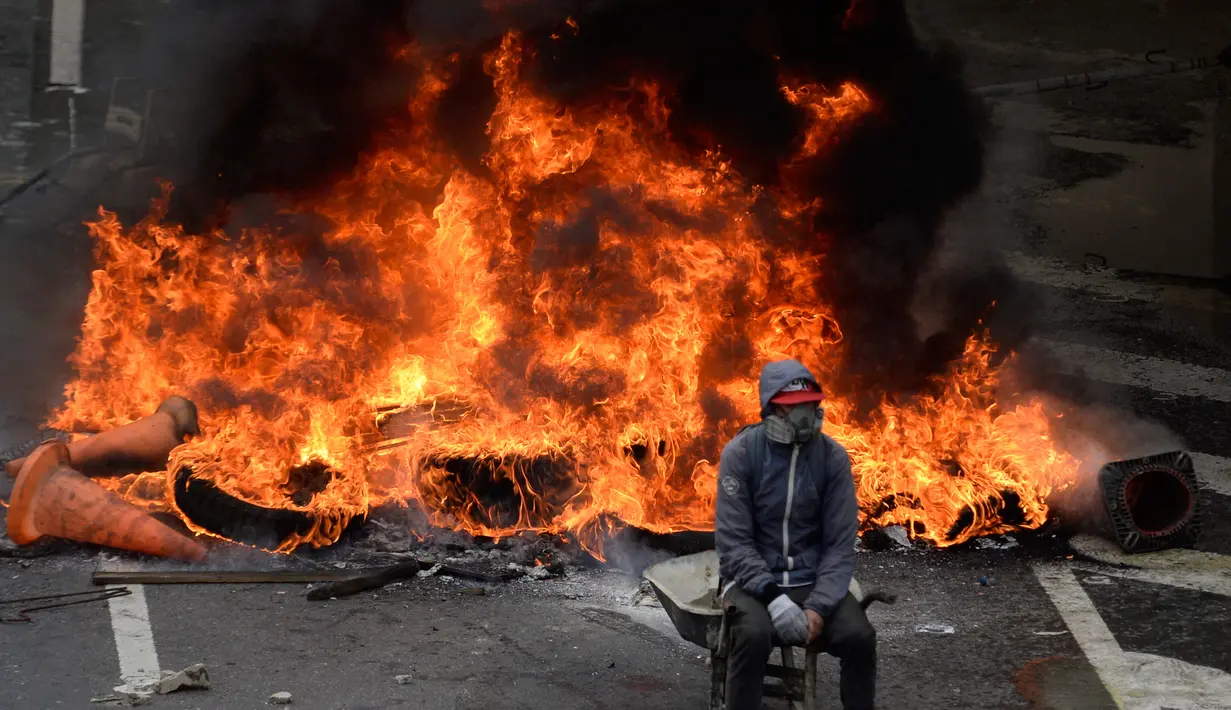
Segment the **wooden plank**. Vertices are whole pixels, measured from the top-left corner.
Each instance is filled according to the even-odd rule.
[[[334,569],[311,570],[297,569],[238,570],[183,569],[177,570],[96,570],[92,576],[92,583],[96,585],[125,584],[232,584],[329,582],[349,579],[362,572],[358,570]]]
[[[92,576],[92,582],[97,585],[120,584],[230,584],[327,582],[348,579],[369,571],[369,569],[344,569],[331,566],[313,566],[292,556],[270,554],[258,550],[225,549],[210,567],[164,559],[100,556]]]

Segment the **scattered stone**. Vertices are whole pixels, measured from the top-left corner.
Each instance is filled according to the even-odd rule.
[[[203,664],[197,663],[178,672],[162,671],[162,677],[153,689],[159,694],[165,694],[188,689],[208,689],[210,685],[210,680],[207,668]]]
[[[942,635],[947,634],[954,634],[955,630],[953,626],[944,624],[932,623],[917,625],[915,629],[917,633]]]
[[[631,597],[630,602],[631,606],[662,607],[661,603],[648,580],[642,579],[638,588]]]
[[[404,674],[402,675],[395,675],[395,681],[400,685],[406,685],[410,684],[413,680],[413,676],[408,674]]]
[[[547,566],[535,566],[527,569],[526,576],[531,579],[538,580],[543,580],[554,576],[551,571]]]
[[[975,548],[986,550],[1008,550],[1019,546],[1019,543],[1013,538],[1006,535],[991,536],[978,538],[974,541]]]
[[[907,532],[905,528],[899,525],[893,525],[884,529],[884,531],[898,548],[909,548],[912,546]]]
[[[433,566],[426,570],[422,570],[417,573],[417,576],[421,578],[433,577],[440,571],[443,566],[443,563],[435,563]]]
[[[292,704],[292,694],[285,691],[282,691],[271,694],[266,701],[271,704],[284,705]]]
[[[910,549],[911,545],[907,531],[901,526],[895,525],[882,528],[873,528],[864,532],[861,537],[862,543],[865,548],[874,552],[883,552],[895,549]]]

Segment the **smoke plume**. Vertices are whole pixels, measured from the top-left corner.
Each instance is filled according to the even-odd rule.
[[[433,129],[460,165],[481,175],[490,139],[485,131],[496,97],[481,59],[511,27],[522,31],[535,59],[528,73],[540,91],[578,110],[616,100],[636,80],[653,80],[669,98],[671,139],[694,155],[717,150],[754,186],[824,202],[810,230],[782,232],[782,248],[826,255],[821,288],[846,336],[838,389],[869,394],[868,405],[885,393],[916,391],[960,353],[963,340],[983,320],[996,328],[993,305],[1012,301],[1004,279],[969,277],[930,285],[940,298],[961,303],[922,340],[910,311],[920,279],[939,245],[938,229],[948,209],[977,187],[981,178],[985,121],[979,104],[964,91],[959,58],[952,50],[925,47],[914,37],[902,0],[784,0],[767,4],[732,0],[655,0],[524,2],[421,0],[313,0],[294,3],[192,2],[175,4],[156,26],[181,28],[168,33],[159,79],[179,88],[171,123],[177,141],[160,158],[160,174],[176,184],[169,217],[194,231],[225,223],[231,206],[247,195],[272,193],[298,200],[327,188],[376,144],[404,130],[417,79],[398,58],[398,49],[411,45],[428,54],[458,52],[458,72],[437,106]],[[833,88],[851,80],[871,97],[877,107],[846,127],[822,159],[787,166],[804,139],[807,116],[780,91],[784,76]],[[618,196],[603,196],[570,223],[540,234],[531,263],[540,269],[585,260],[616,263],[593,250],[596,219],[618,213]],[[746,353],[737,318],[709,352]],[[730,310],[740,312],[745,294],[733,293]]]

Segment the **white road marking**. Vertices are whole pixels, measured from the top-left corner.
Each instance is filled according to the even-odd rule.
[[[1125,280],[1116,269],[1078,264],[1058,258],[1029,256],[1015,251],[1001,251],[1010,270],[1020,279],[1027,282],[1049,287],[1082,291],[1098,300],[1109,302],[1122,302],[1130,299],[1200,310],[1226,313],[1231,311],[1231,298],[1215,289]]]
[[[1032,570],[1118,707],[1127,710],[1206,710],[1229,707],[1224,703],[1231,694],[1231,676],[1221,670],[1188,664],[1178,660],[1148,654],[1125,653],[1068,566],[1051,563],[1035,563]]]
[[[1003,255],[1011,271],[1023,281],[1056,288],[1082,290],[1111,301],[1132,299],[1156,302],[1161,291],[1159,286],[1120,280],[1115,269],[1105,267],[1081,266],[1061,259],[1029,256],[1019,252],[1005,251]]]
[[[1173,568],[1159,570],[1109,566],[1090,563],[1078,562],[1073,564],[1073,568],[1108,577],[1127,579],[1154,584],[1170,586],[1201,592],[1211,593],[1231,597],[1231,577],[1223,569],[1195,569]]]
[[[138,693],[147,692],[149,688],[160,680],[160,667],[155,646],[143,585],[128,585],[131,595],[110,598],[109,603],[111,620],[119,663],[122,685],[116,690]]]
[[[53,85],[68,86],[80,86],[82,77],[82,48],[85,14],[85,0],[54,0],[52,8],[49,83]]]
[[[1081,344],[1044,339],[1038,341],[1045,345],[1061,360],[1083,370],[1087,375],[1101,382],[1146,388],[1154,391],[1184,396],[1199,397],[1231,404],[1231,371],[1206,367],[1170,360],[1145,356]]]
[[[1130,707],[1123,696],[1124,691],[1133,686],[1133,681],[1119,644],[1070,570],[1062,565],[1037,563],[1032,566],[1036,576],[1087,658],[1119,707],[1124,708]]]
[[[1178,659],[1143,653],[1125,652],[1124,656],[1135,677],[1150,680],[1139,699],[1142,703],[1138,707],[1166,710],[1231,710],[1231,675],[1220,669],[1191,664]]]
[[[1223,495],[1231,496],[1231,459],[1223,457],[1200,453],[1192,453],[1191,456],[1202,487],[1212,490]]]

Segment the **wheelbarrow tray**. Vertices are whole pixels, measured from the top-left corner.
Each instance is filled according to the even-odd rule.
[[[714,649],[718,643],[723,611],[718,601],[719,563],[716,551],[711,550],[662,562],[645,569],[642,575],[650,584],[677,631],[686,640],[706,649]]]
[[[685,640],[711,650],[717,648],[724,611],[718,601],[719,563],[716,551],[712,550],[660,562],[644,570],[643,576],[651,585],[677,631]],[[852,577],[848,588],[858,602],[864,599],[860,584]]]

